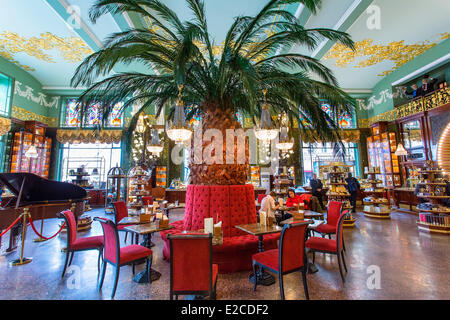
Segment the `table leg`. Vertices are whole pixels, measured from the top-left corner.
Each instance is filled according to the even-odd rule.
[[[319,271],[316,265],[311,262],[308,261],[308,266],[307,271],[308,269],[308,274],[313,274]],[[311,235],[312,230],[308,228],[307,231],[307,240]]]
[[[146,269],[145,270],[139,273],[135,276],[133,280],[138,283],[147,283],[159,280],[161,276],[161,273],[153,269],[150,269],[150,277],[146,267]],[[144,241],[140,244],[143,246],[150,248],[155,245],[151,242],[152,234],[147,234],[145,235],[144,236]]]
[[[274,284],[275,280],[274,276],[273,276],[268,273],[263,270],[265,269],[259,269],[259,270],[256,275],[257,279],[257,283],[260,285],[269,286]],[[261,235],[260,234],[258,241],[258,252],[263,252],[264,250],[263,236]],[[254,283],[255,279],[255,274],[251,273],[249,277],[250,281],[250,282]]]

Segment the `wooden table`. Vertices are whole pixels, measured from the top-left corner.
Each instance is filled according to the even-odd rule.
[[[311,219],[324,220],[324,214],[322,213],[317,212],[309,210],[303,210],[304,212],[305,219]],[[295,212],[297,211],[292,211],[288,213]]]
[[[144,235],[144,241],[141,245],[146,246],[144,247],[151,248],[151,240],[152,234],[158,232],[175,228],[169,225],[168,227],[163,228],[159,228],[157,221],[152,223],[140,224],[133,225],[125,227],[124,230],[131,232],[137,235]],[[161,277],[161,273],[153,269],[150,270],[150,276],[147,272],[147,270],[140,272],[133,280],[138,283],[147,283],[152,282],[157,280]]]
[[[174,204],[168,204],[167,207],[160,208],[165,212],[165,214],[168,218],[170,210],[181,209],[185,209],[185,203],[180,203],[178,206]]]
[[[280,206],[277,210],[281,212],[281,220],[284,220],[285,218],[285,212],[287,211],[291,211],[295,209],[295,207],[291,206],[287,207],[289,206]]]
[[[258,223],[250,224],[234,226],[237,228],[245,232],[258,237],[258,252],[264,252],[264,246],[263,239],[264,235],[272,234],[281,232],[282,228],[277,225],[273,224],[272,226],[263,226]],[[265,272],[264,269],[260,269],[257,275],[258,284],[269,286],[275,283],[275,278],[271,275]],[[250,280],[253,284],[255,280],[255,275],[252,273],[250,276]]]

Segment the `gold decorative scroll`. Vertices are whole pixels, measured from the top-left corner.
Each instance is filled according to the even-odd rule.
[[[6,134],[10,131],[11,127],[11,120],[6,118],[0,117],[0,136],[2,136]]]
[[[356,143],[360,142],[360,136],[361,138],[360,130],[340,130],[339,135],[342,141],[348,143]],[[317,139],[317,135],[315,131],[313,130],[308,130],[306,131],[302,131],[301,138],[302,136],[302,141],[305,143],[321,143],[332,142],[330,141],[322,141],[319,139]]]
[[[445,105],[450,104],[450,87],[448,87],[435,92],[429,96],[423,97],[405,104],[387,112],[383,113],[369,119],[359,119],[358,122],[360,128],[368,128],[371,124],[382,121],[393,121],[399,119],[422,112],[428,111]]]
[[[339,43],[335,44],[324,57],[325,60],[334,59],[338,67],[344,68],[351,64],[358,62],[353,66],[356,68],[362,68],[376,65],[385,61],[392,61],[395,65],[392,69],[382,72],[377,76],[385,76],[396,70],[403,65],[450,37],[450,33],[446,32],[436,36],[434,40],[421,41],[414,44],[406,44],[404,40],[392,42],[386,45],[380,44],[375,44],[372,39],[365,39],[355,43],[355,51]]]
[[[116,143],[120,143],[122,138],[122,130],[104,130],[100,131],[88,130],[70,130],[58,129],[56,138],[61,144],[71,143],[75,144],[80,143],[103,143],[107,144]]]

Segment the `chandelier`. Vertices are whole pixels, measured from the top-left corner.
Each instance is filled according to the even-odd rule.
[[[275,139],[277,136],[279,131],[273,123],[272,119],[270,115],[270,110],[266,100],[267,90],[264,90],[264,102],[262,106],[260,125],[254,128],[257,139],[262,141],[266,145],[270,144],[271,140]]]
[[[183,85],[179,85],[179,94],[178,101],[175,107],[174,117],[172,121],[167,123],[167,127],[166,132],[168,137],[177,144],[181,144],[191,139],[192,135],[192,130],[186,123],[184,108],[182,97],[182,93]]]
[[[27,151],[26,150],[25,157],[32,159],[35,159],[39,157],[39,155],[35,146],[33,145],[31,145]]]
[[[281,115],[280,136],[279,142],[276,144],[276,148],[283,152],[287,152],[292,149],[293,149],[294,145],[294,141],[293,137],[289,138],[289,120],[287,115],[285,112]]]
[[[141,113],[139,116],[136,127],[136,131],[141,134],[145,133],[146,129],[144,118],[144,115]]]
[[[154,155],[159,156],[160,154],[163,150],[163,145],[160,140],[158,131],[156,129],[152,129],[151,134],[151,140],[147,145],[147,150]]]

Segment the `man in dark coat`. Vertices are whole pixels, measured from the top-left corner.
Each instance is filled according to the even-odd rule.
[[[347,183],[347,190],[349,191],[350,195],[350,201],[352,208],[352,213],[356,213],[356,208],[357,194],[360,188],[360,185],[357,179],[353,177],[351,173],[348,173],[348,177],[345,179]]]
[[[316,197],[318,197],[317,198],[322,209],[323,210],[325,210],[322,199],[322,191],[323,185],[320,179],[318,179],[316,174],[313,174],[313,178],[310,181],[310,186],[312,190],[312,195]]]

